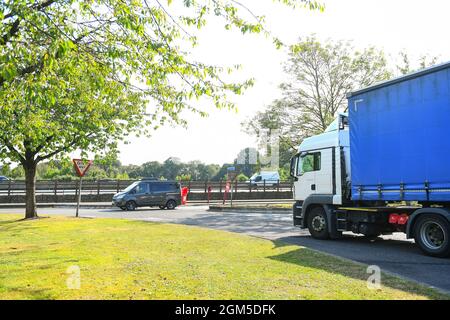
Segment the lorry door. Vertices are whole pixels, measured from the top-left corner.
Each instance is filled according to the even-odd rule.
[[[315,175],[316,193],[319,194],[325,194],[330,195],[335,193],[333,185],[333,177],[335,164],[333,160],[333,156],[334,148],[324,149],[320,150],[320,155],[319,159],[316,159]]]
[[[311,151],[309,152],[303,152],[300,156],[297,167],[297,173],[298,181],[295,182],[295,196],[296,200],[305,200],[309,195],[317,193],[316,172],[318,170],[320,170],[321,163],[321,151]]]

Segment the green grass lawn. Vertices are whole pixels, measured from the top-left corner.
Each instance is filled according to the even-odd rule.
[[[17,221],[20,216],[0,214],[0,299],[425,299],[448,298],[431,289],[387,275],[383,275],[381,290],[369,290],[366,285],[367,274],[365,267],[300,247],[231,233],[187,226],[112,219],[80,219],[65,217],[54,217],[30,221]],[[81,271],[81,288],[76,290],[67,288],[66,281],[69,276],[66,272],[70,266],[78,266]]]

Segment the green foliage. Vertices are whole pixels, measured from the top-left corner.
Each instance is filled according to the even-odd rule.
[[[184,48],[197,45],[195,30],[204,27],[210,18],[221,19],[227,28],[236,27],[243,33],[258,33],[264,30],[263,24],[264,18],[255,16],[248,20],[244,17],[250,12],[248,8],[235,1],[185,1],[170,12],[171,3],[166,7],[158,1],[71,0],[67,1],[43,0],[16,0],[1,3],[0,48],[0,157],[27,164],[52,158],[56,155],[79,149],[85,151],[103,151],[116,148],[116,141],[126,137],[130,131],[139,134],[147,134],[150,128],[156,128],[168,121],[180,124],[186,124],[179,114],[185,109],[205,115],[204,111],[198,110],[192,102],[206,96],[217,108],[233,108],[226,94],[239,94],[252,83],[251,79],[240,83],[228,83],[221,79],[223,68],[191,60]],[[316,1],[288,1],[281,2],[293,7],[297,5],[307,6],[311,9],[323,9]]]
[[[24,171],[22,167],[21,166],[17,166],[13,168],[11,168],[11,166],[7,164],[3,164],[5,165],[2,165],[0,171],[0,175],[2,175],[7,177],[11,179],[19,179],[19,180],[24,178]]]
[[[147,162],[139,166],[131,165],[133,166],[124,166],[122,170],[128,172],[130,178],[137,179],[135,178],[150,177],[159,178],[163,176],[168,179],[173,180],[211,180],[215,178],[219,170],[219,166],[215,164],[205,164],[199,161],[193,161],[184,163],[175,158],[170,158],[162,163],[155,161]]]
[[[191,175],[187,174],[184,174],[176,176],[176,180],[179,181],[188,181],[192,179]]]
[[[263,17],[252,16],[251,20],[246,19],[242,12],[252,12],[238,2],[230,0],[191,0],[180,3],[171,11],[171,0],[164,7],[160,1],[72,0],[13,0],[0,3],[0,158],[20,163],[24,167],[27,183],[27,196],[32,197],[37,163],[80,149],[83,156],[88,152],[107,152],[116,149],[118,140],[125,139],[130,132],[141,135],[168,122],[186,124],[180,116],[185,109],[205,116],[205,112],[196,108],[197,99],[208,98],[216,108],[235,108],[226,95],[239,94],[253,83],[251,79],[238,83],[229,83],[222,79],[223,67],[210,65],[191,59],[186,49],[197,45],[196,30],[204,27],[210,18],[220,19],[226,28],[235,27],[243,33],[258,33],[263,31]],[[308,5],[310,9],[321,9],[313,0],[281,0],[288,5]],[[26,217],[36,217],[34,200],[27,202]],[[93,170],[91,175],[103,176],[100,171]]]
[[[282,181],[286,181],[291,179],[290,175],[290,171],[289,167],[283,167],[278,170],[280,176],[280,180]]]
[[[124,173],[118,173],[115,178],[121,180],[130,180],[130,178],[127,172],[122,172]]]
[[[242,174],[239,174],[236,178],[237,181],[240,182],[244,182],[249,180],[249,177],[244,174],[240,173]]]
[[[39,164],[37,168],[37,177],[41,179],[56,180],[70,180],[76,178],[74,169],[73,168],[73,164],[71,160],[66,158],[59,160],[53,160]]]
[[[7,164],[0,166],[0,175],[5,176],[9,176],[9,175],[11,171],[11,167]]]
[[[334,119],[338,112],[344,112],[347,106],[346,94],[354,89],[367,86],[375,82],[388,79],[392,74],[387,67],[387,62],[382,51],[371,47],[361,51],[356,50],[349,42],[328,40],[322,43],[313,36],[304,38],[290,47],[289,58],[284,68],[289,80],[280,85],[283,95],[282,99],[277,99],[263,111],[259,112],[243,125],[247,133],[259,136],[263,130],[277,130],[280,134],[280,167],[288,168],[290,159],[303,139],[312,135],[323,132]]]
[[[155,161],[147,162],[141,165],[123,165],[117,160],[106,159],[96,156],[94,161],[84,179],[118,179],[125,180],[147,178],[151,177],[159,179],[162,177],[172,180],[219,180],[218,174],[220,170],[220,166],[216,164],[205,164],[199,161],[193,161],[184,163],[171,157],[162,163]],[[37,179],[46,180],[67,180],[78,179],[73,168],[73,164],[70,159],[65,158],[58,160],[51,160],[46,162],[42,162],[37,165]],[[24,170],[20,166],[13,169],[8,165],[4,165],[0,167],[0,174],[15,179],[25,179]]]
[[[400,61],[397,65],[397,70],[401,75],[405,75],[409,73],[411,73],[420,69],[424,69],[431,66],[436,64],[440,57],[426,55],[426,54],[421,55],[416,65],[412,66],[410,65],[412,64],[410,55],[405,51],[402,51],[399,53]]]

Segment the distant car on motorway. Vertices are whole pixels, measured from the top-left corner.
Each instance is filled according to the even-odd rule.
[[[279,173],[276,171],[262,171],[264,172],[256,173],[252,176],[248,182],[252,187],[261,187],[265,185],[266,186],[274,186],[278,184],[280,179]]]
[[[0,182],[3,182],[11,180],[7,177],[5,176],[4,176],[0,176]]]
[[[166,209],[173,210],[182,203],[181,198],[181,188],[180,183],[173,181],[161,181],[153,179],[142,179],[144,180],[137,181],[133,183],[121,192],[118,193],[113,196],[112,204],[122,209],[123,210],[132,211],[139,207],[153,207],[157,206],[161,209]]]

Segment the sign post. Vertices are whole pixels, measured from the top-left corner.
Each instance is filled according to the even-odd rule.
[[[84,175],[85,175],[92,164],[94,162],[91,160],[87,160],[85,161],[81,159],[73,159],[74,166],[75,170],[76,173],[79,178],[79,182],[78,195],[76,210],[76,217],[80,216],[79,215],[79,206],[81,201],[82,183],[82,179]]]
[[[230,184],[230,204],[231,208],[233,204],[233,190],[232,183],[235,179],[237,174],[236,171],[236,167],[228,167],[227,170],[228,179]]]

